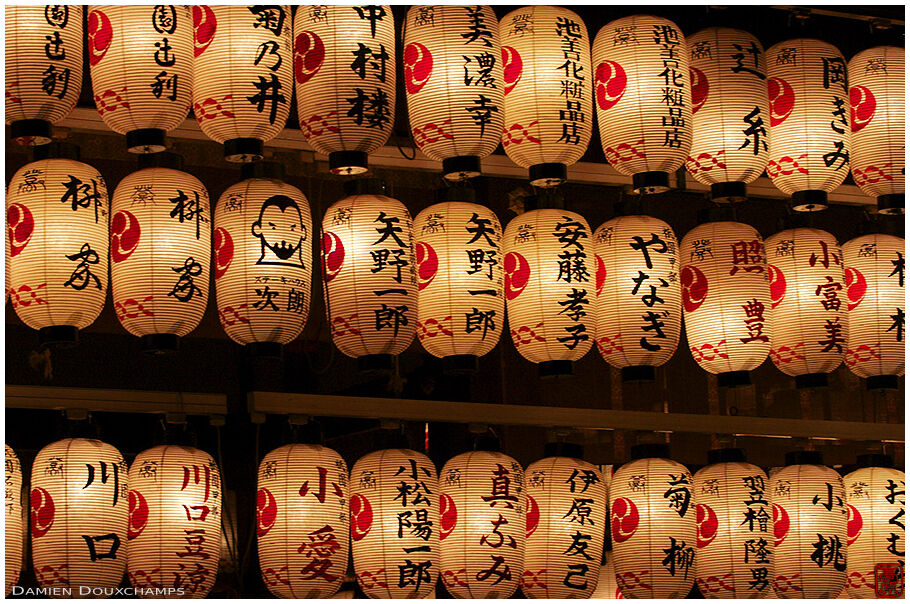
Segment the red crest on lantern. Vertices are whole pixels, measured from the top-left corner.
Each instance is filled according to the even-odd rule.
[[[341,269],[345,256],[345,250],[341,239],[337,234],[327,231],[323,234],[322,241],[322,265],[324,278],[327,283],[336,277]]]
[[[526,259],[520,254],[516,252],[510,252],[504,257],[503,267],[505,275],[505,295],[508,300],[512,300],[518,297],[527,285],[530,278],[530,266]]]
[[[777,503],[772,504],[773,514],[772,521],[773,519],[775,542],[775,546],[780,545],[786,537],[790,528],[790,520],[787,511]]]
[[[416,254],[418,285],[418,290],[422,290],[430,284],[437,273],[439,266],[438,255],[431,245],[425,242],[418,242],[416,246]]]
[[[9,206],[7,213],[7,219],[8,235],[10,243],[10,256],[15,257],[24,249],[29,242],[34,229],[34,218],[30,211],[25,205],[14,203]]]
[[[706,299],[708,291],[708,282],[704,273],[696,267],[691,265],[686,265],[682,270],[680,274],[680,279],[683,303],[684,307],[687,312],[692,312],[698,309]]]
[[[598,105],[601,109],[606,110],[615,105],[621,98],[625,90],[627,82],[627,77],[623,68],[617,62],[607,60],[602,62],[597,66],[595,74],[595,87],[596,97]]]
[[[502,46],[501,51],[502,59],[504,70],[504,82],[505,80],[504,94],[509,94],[519,81],[521,77],[523,68],[523,63],[520,55],[516,49],[508,46]]]
[[[611,508],[611,521],[612,537],[615,542],[622,542],[627,540],[632,537],[637,529],[640,518],[637,507],[632,500],[624,497],[620,497],[613,501]]]
[[[697,537],[697,547],[702,548],[710,544],[716,536],[719,527],[719,523],[716,514],[712,508],[705,504],[697,504],[696,509]]]
[[[767,81],[770,111],[771,126],[775,126],[785,121],[794,109],[795,101],[795,95],[792,87],[784,79],[771,77]]]
[[[131,255],[138,245],[141,233],[141,229],[137,218],[131,213],[125,210],[115,213],[111,220],[111,257],[113,262],[117,263],[127,259]]]
[[[876,107],[876,100],[871,90],[864,86],[857,85],[850,88],[849,95],[851,110],[851,132],[856,132],[861,130],[870,123],[874,115]]]
[[[128,498],[129,506],[129,519],[127,535],[128,540],[132,540],[140,535],[146,526],[149,518],[149,508],[146,500],[142,494],[135,490],[130,490]]]
[[[358,541],[366,537],[372,527],[373,519],[373,511],[368,499],[362,494],[356,493],[351,496],[350,505],[350,517],[351,536],[354,541]]]
[[[529,538],[536,530],[539,524],[540,518],[540,511],[539,506],[535,499],[531,495],[526,495],[527,501],[527,507],[525,519],[526,521],[526,538]]]
[[[323,42],[319,36],[315,33],[310,31],[304,31],[297,36],[294,43],[294,72],[296,81],[301,84],[306,82],[317,74],[325,59],[325,47]]]
[[[689,66],[692,97],[692,114],[696,113],[704,104],[708,98],[709,90],[709,81],[703,72],[697,68]]]
[[[234,252],[234,246],[233,241],[228,231],[220,227],[214,230],[214,248],[215,270],[215,278],[216,280],[223,276],[231,264]]]
[[[599,255],[595,255],[596,268],[595,275],[595,288],[596,296],[600,297],[606,278],[606,270],[605,265],[602,259]]]
[[[217,21],[214,12],[206,5],[195,5],[192,7],[193,13],[194,41],[194,57],[198,57],[206,50],[213,40],[217,26]]]
[[[49,492],[43,488],[39,487],[35,487],[31,490],[30,497],[30,507],[31,533],[33,538],[42,537],[49,531],[53,524],[55,515],[55,507],[54,502]]]
[[[275,498],[269,490],[265,488],[260,488],[257,493],[257,534],[259,537],[266,535],[275,523],[278,514],[277,503]]]
[[[450,535],[457,525],[457,509],[453,499],[447,492],[440,494],[440,540],[444,540]]]
[[[848,301],[848,310],[852,310],[858,306],[863,300],[867,289],[867,282],[865,277],[858,269],[848,266],[845,270],[845,278]]]
[[[88,39],[89,63],[93,66],[99,63],[105,55],[111,44],[113,36],[113,30],[110,20],[105,13],[99,10],[94,10],[89,14],[88,19],[87,35]]]
[[[853,544],[859,537],[862,531],[863,525],[863,519],[859,511],[853,505],[847,504],[848,518],[847,522],[848,540],[848,546]]]
[[[433,58],[427,47],[420,43],[416,42],[412,42],[405,47],[403,55],[405,82],[408,93],[413,94],[418,93],[428,81],[432,72],[433,64]]]
[[[783,300],[787,286],[785,277],[780,268],[770,264],[767,266],[768,271],[771,300],[772,304],[771,308],[777,307]]]

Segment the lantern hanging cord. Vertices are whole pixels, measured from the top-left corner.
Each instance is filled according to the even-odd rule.
[[[410,157],[406,154],[399,141],[396,138],[396,146],[398,150],[402,157],[409,161],[413,161],[416,158],[417,150],[416,148],[412,148],[412,154]]]
[[[236,532],[231,532],[231,538],[228,538],[228,527],[224,510],[224,506],[222,501],[221,526],[223,535],[224,534],[228,544],[228,553],[241,591],[242,593],[242,577],[240,574],[240,568],[237,557],[236,546]],[[218,459],[219,469],[223,470],[224,466],[223,457],[221,433],[221,426],[216,425],[216,452]],[[224,478],[222,475],[222,499],[225,495],[224,482]]]

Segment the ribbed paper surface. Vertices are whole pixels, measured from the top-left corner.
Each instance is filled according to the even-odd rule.
[[[22,469],[18,458],[14,451],[9,445],[5,445],[5,590],[5,595],[9,596],[13,587],[18,583],[22,565],[23,549],[22,478]]]

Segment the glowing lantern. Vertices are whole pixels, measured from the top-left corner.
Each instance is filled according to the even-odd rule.
[[[772,509],[770,501],[770,492],[766,491],[768,477],[760,467],[745,462],[745,457],[741,449],[719,449],[708,452],[709,465],[698,471],[694,477],[697,531],[696,579],[700,592],[707,598],[761,599],[775,593],[771,584],[774,546]]]
[[[523,470],[516,460],[499,452],[471,451],[454,457],[445,464],[440,475],[440,577],[447,590],[456,598],[487,599],[511,597],[519,585],[522,575],[525,533]]]
[[[748,372],[762,364],[769,352],[772,333],[771,324],[766,322],[766,315],[771,307],[764,246],[761,235],[751,225],[725,221],[701,224],[687,233],[680,246],[682,265],[680,278],[688,344],[695,361],[708,372],[718,374],[719,384],[726,385],[748,384]]]
[[[764,49],[758,40],[750,33],[737,29],[714,27],[702,30],[686,39],[691,57],[689,63],[691,81],[693,137],[692,147],[686,163],[687,170],[698,182],[711,186],[711,198],[716,201],[742,201],[746,199],[746,185],[757,179],[766,168],[768,161],[767,131],[769,112]]]
[[[905,472],[894,469],[889,455],[862,455],[858,459],[859,469],[844,476],[848,514],[847,527],[848,539],[847,578],[846,593],[853,598],[874,598],[881,597],[876,589],[876,570],[880,565],[903,568],[904,562],[905,540],[904,520],[905,514]]]
[[[52,159],[44,159],[24,165],[12,176],[7,193],[7,236],[9,243],[10,297],[17,314],[28,326],[39,331],[42,342],[76,342],[79,330],[91,325],[103,309],[108,285],[108,195],[104,179],[96,169],[78,161],[78,147],[60,145],[50,147]]]
[[[323,220],[322,253],[323,278],[326,284],[326,304],[334,343],[345,355],[360,358],[362,368],[389,367],[393,361],[392,356],[400,354],[410,345],[416,331],[417,286],[411,216],[401,202],[386,196],[384,183],[373,178],[345,182],[345,191],[348,196],[329,207]]]
[[[770,109],[768,176],[777,188],[792,197],[793,208],[800,211],[817,211],[827,208],[827,195],[841,184],[849,173],[850,128],[846,62],[837,47],[819,40],[803,38],[780,42],[767,50],[767,81]]]
[[[133,173],[121,180],[113,194],[110,235],[112,299],[118,318],[125,329],[140,338],[143,349],[149,351],[176,349],[180,338],[193,330],[201,320],[207,304],[211,250],[211,223],[208,193],[200,181],[189,174],[178,170],[180,157],[164,152],[139,156],[150,164],[169,167],[148,167]]]
[[[633,15],[610,22],[600,30],[593,43],[594,89],[601,139],[607,160],[619,173],[633,177],[633,189],[638,193],[661,193],[670,189],[669,173],[674,172],[686,162],[692,142],[692,102],[689,77],[689,56],[684,36],[676,24],[664,18],[647,15]]]
[[[774,475],[770,482],[775,541],[772,585],[779,598],[836,598],[844,588],[846,576],[847,546],[847,510],[844,485],[837,471],[822,465],[821,454],[813,450],[787,453],[787,465]]]
[[[305,138],[318,152],[329,155],[329,170],[335,174],[359,174],[367,171],[367,155],[383,146],[391,133],[395,116],[396,76],[396,51],[394,22],[391,7],[386,5],[350,6],[316,5],[298,9],[294,22],[294,75],[296,82],[299,123]]]
[[[797,228],[779,232],[766,240],[765,245],[769,258],[768,267],[771,298],[769,320],[772,324],[770,358],[781,371],[796,378],[797,387],[827,385],[827,374],[835,370],[843,361],[847,331],[847,296],[844,284],[844,268],[840,248],[835,237],[826,231],[810,228]]]
[[[102,597],[110,594],[101,590],[111,590],[120,584],[127,562],[127,530],[129,513],[127,465],[118,450],[110,445],[94,439],[73,438],[56,441],[40,450],[32,464],[30,500],[30,525],[33,566],[39,586],[48,589],[71,588],[72,595]]]
[[[590,227],[583,217],[574,212],[548,208],[528,211],[516,217],[507,225],[504,235],[504,284],[510,332],[516,348],[525,359],[538,364],[541,376],[572,374],[571,362],[582,358],[592,346],[594,329],[593,310],[590,304],[595,295],[590,271],[593,267],[587,257],[591,252],[589,239]]]
[[[214,211],[214,232],[215,284],[219,318],[226,333],[237,343],[247,345],[251,351],[280,356],[280,346],[291,341],[300,334],[306,321],[310,303],[312,263],[312,222],[308,200],[299,189],[282,181],[283,169],[280,164],[269,162],[257,162],[244,165],[244,180],[228,188],[220,197]]]
[[[274,450],[265,456],[259,467],[257,501],[257,541],[262,579],[275,596],[286,598],[329,598],[341,587],[347,567],[349,547],[348,488],[347,467],[342,457],[333,450],[319,445],[289,444]]]
[[[461,180],[481,174],[481,159],[490,155],[500,143],[504,124],[504,84],[498,23],[492,7],[484,5],[424,5],[410,7],[404,25],[403,66],[410,126],[416,146],[432,160],[441,161],[445,178],[452,180]]]
[[[194,45],[193,107],[196,119],[204,133],[211,139],[224,144],[225,160],[232,162],[252,162],[263,158],[263,144],[275,137],[284,127],[289,114],[293,87],[292,70],[291,9],[286,5],[193,5]]]
[[[128,576],[138,595],[145,597],[161,597],[160,589],[163,585],[183,591],[179,594],[165,594],[171,597],[204,598],[215,584],[222,541],[221,478],[219,468],[210,454],[191,447],[166,445],[150,448],[138,454],[130,467],[129,475]]]
[[[5,445],[5,483],[6,487],[5,524],[5,595],[9,596],[14,586],[18,583],[21,570],[23,549],[22,502],[22,470],[19,460],[14,451],[9,445]]]
[[[845,280],[848,313],[845,363],[852,372],[867,380],[867,388],[898,388],[898,376],[904,375],[905,240],[901,238],[884,234],[869,234],[852,239],[843,245]]]
[[[10,125],[11,140],[24,145],[41,145],[51,142],[51,125],[60,122],[69,115],[77,103],[82,84],[83,66],[83,7],[78,5],[39,5],[17,6],[10,5],[5,11],[6,53],[5,71],[6,75],[6,123]],[[90,33],[90,46],[95,37]]]
[[[684,598],[690,591],[696,576],[695,562],[697,542],[696,507],[692,492],[693,477],[684,466],[669,459],[668,447],[664,445],[638,445],[632,448],[632,461],[615,471],[610,488],[610,522],[616,579],[625,598]]]
[[[589,39],[585,25],[579,16],[568,8],[548,6],[529,6],[508,13],[499,24],[503,61],[505,126],[502,137],[502,144],[507,154],[516,164],[529,169],[531,185],[549,187],[558,185],[567,179],[567,166],[575,163],[584,155],[591,137],[593,125],[593,111],[590,88],[592,77]]]
[[[502,231],[498,218],[490,209],[473,203],[475,199],[473,190],[455,188],[442,190],[438,198],[440,202],[425,209],[416,217],[414,229],[418,285],[418,312],[417,335],[423,347],[434,356],[444,358],[456,369],[476,370],[478,357],[485,355],[496,345],[505,322],[501,246]]]
[[[623,379],[654,379],[654,367],[662,365],[672,357],[680,338],[682,316],[677,239],[669,225],[659,219],[642,215],[615,217],[600,226],[594,233],[596,342],[603,358],[612,366],[622,368]]]
[[[904,48],[891,46],[880,46],[860,52],[851,59],[848,65],[849,97],[851,108],[850,158],[854,180],[864,192],[877,198],[879,211],[883,213],[903,214],[904,210],[905,147]]]
[[[612,551],[608,551],[604,553],[605,564],[602,565],[597,586],[591,596],[591,599],[624,599],[622,592],[617,583],[615,573],[615,568]]]
[[[373,598],[422,598],[435,590],[440,564],[439,544],[442,532],[452,521],[441,522],[437,473],[433,463],[423,454],[407,449],[385,449],[368,454],[358,460],[351,473],[351,533],[355,574],[359,585],[367,596]]]

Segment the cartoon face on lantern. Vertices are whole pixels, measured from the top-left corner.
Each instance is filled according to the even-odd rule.
[[[325,47],[323,42],[319,36],[315,33],[310,31],[303,31],[296,37],[294,45],[294,72],[297,83],[303,84],[316,75],[323,63],[325,58]]]
[[[415,94],[421,90],[428,81],[432,72],[433,64],[433,58],[426,46],[417,42],[412,42],[405,47],[403,55],[405,82],[408,94]]]
[[[302,245],[307,239],[307,229],[303,223],[301,211],[297,203],[289,197],[282,195],[275,195],[263,201],[258,220],[252,224],[252,234],[261,240],[261,255],[255,264],[292,266],[303,268]]]
[[[595,74],[595,89],[597,102],[599,107],[604,110],[609,109],[619,102],[626,88],[627,81],[627,77],[625,72],[621,65],[613,61],[606,60],[602,62],[597,66]]]

